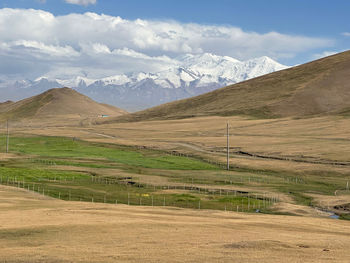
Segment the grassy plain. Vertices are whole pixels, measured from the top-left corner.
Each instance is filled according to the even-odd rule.
[[[222,174],[219,182],[220,174],[214,176],[220,171],[220,167],[191,157],[170,155],[160,151],[108,144],[86,142],[69,138],[39,136],[41,137],[11,137],[12,152],[18,154],[18,158],[0,162],[0,181],[5,184],[19,187],[57,198],[68,200],[111,203],[120,203],[136,205],[163,206],[173,206],[203,209],[228,209],[238,211],[253,211],[258,208],[262,210],[266,209],[271,205],[273,200],[267,196],[236,190],[220,188],[220,183],[232,183],[233,177],[228,175]],[[163,183],[155,181],[155,183],[140,180],[140,176],[147,177],[147,175],[163,178]],[[206,185],[219,185],[208,189]]]
[[[195,210],[166,207],[132,206],[82,202],[67,202],[47,197],[12,187],[0,186],[0,243],[1,249],[0,258],[1,262],[44,262],[48,263],[59,262],[222,262],[282,262],[318,262],[349,262],[350,228],[348,221],[328,219],[240,213],[211,210]]]
[[[350,126],[347,117],[329,116],[309,119],[288,119],[258,120],[239,117],[211,117],[180,120],[100,125],[89,125],[90,121],[66,123],[51,119],[44,123],[37,121],[11,123],[10,154],[0,154],[0,177],[3,185],[0,192],[1,226],[0,230],[1,260],[7,262],[57,262],[138,262],[142,261],[193,262],[201,261],[222,262],[280,262],[282,257],[285,262],[349,262],[349,221],[330,219],[331,212],[339,214],[342,219],[349,219],[350,192],[346,190],[346,183],[350,178],[349,160],[350,136],[345,132]],[[225,172],[225,122],[230,122],[231,170]],[[5,151],[5,127],[1,125],[0,152]]]
[[[184,207],[220,209],[240,210],[253,211],[258,207],[264,212],[302,215],[327,216],[327,213],[317,213],[314,208],[338,213],[343,218],[348,218],[348,211],[340,211],[328,202],[319,202],[312,195],[330,196],[341,195],[350,203],[350,194],[345,187],[350,178],[349,160],[350,156],[349,147],[350,137],[343,131],[350,128],[346,117],[329,116],[307,119],[282,119],[260,120],[238,117],[210,117],[179,120],[140,122],[136,123],[123,123],[92,126],[85,122],[79,126],[63,126],[48,122],[43,129],[38,121],[27,124],[13,124],[11,143],[11,151],[20,155],[22,160],[8,160],[6,166],[18,167],[22,161],[24,167],[35,165],[41,169],[79,173],[84,173],[87,177],[79,182],[74,182],[76,189],[78,184],[84,185],[83,190],[71,190],[71,198],[75,200],[91,200],[93,194],[96,200],[110,202],[118,201],[127,203],[127,193],[136,195],[129,198],[131,203],[139,205],[141,196],[141,203],[150,205],[152,197],[155,205],[162,205],[166,196],[166,204]],[[231,171],[225,171],[225,123],[230,122]],[[108,180],[115,185],[95,186],[99,180]],[[50,137],[59,134],[66,137]],[[101,195],[94,194],[94,188]],[[93,182],[90,177],[99,179]],[[269,200],[265,208],[265,199]],[[63,197],[68,198],[68,192]],[[264,210],[262,204],[258,202],[264,202]]]

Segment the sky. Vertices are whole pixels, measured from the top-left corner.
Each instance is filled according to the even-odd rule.
[[[296,65],[349,49],[350,41],[350,1],[346,0],[218,0],[127,0],[0,0],[0,78],[25,78],[34,79],[42,76],[68,78],[78,75],[95,78],[137,71],[154,72],[176,64],[178,58],[185,54],[196,54],[211,53],[222,56],[229,56],[242,61],[262,56],[268,56],[285,65]]]

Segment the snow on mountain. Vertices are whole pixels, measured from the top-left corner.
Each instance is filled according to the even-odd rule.
[[[56,79],[52,80],[55,81],[63,86],[71,87],[88,86],[92,84],[98,80],[96,79],[90,79],[85,77],[79,76],[75,77],[77,78],[71,79]],[[45,78],[44,76],[43,78]]]
[[[279,70],[287,68],[287,67],[267,57],[262,57],[245,61],[240,61],[227,56],[219,56],[208,53],[198,55],[186,54],[175,59],[178,66],[166,69],[160,72],[148,73],[141,72],[137,73],[117,75],[94,80],[79,76],[72,80],[57,80],[57,82],[63,85],[76,87],[81,86],[84,82],[86,87],[97,81],[103,85],[117,85],[134,84],[145,79],[151,79],[164,88],[176,88],[187,87],[192,85],[199,86],[207,85],[213,83],[219,83],[223,85],[227,85],[232,84],[269,73]]]
[[[122,85],[131,81],[129,77],[123,74],[124,75],[119,75],[107,77],[102,79],[102,82],[106,84],[107,85]]]
[[[198,85],[203,85],[211,83],[221,83],[225,85],[233,84],[242,81],[279,70],[287,68],[286,66],[282,65],[267,57],[263,57],[241,62],[241,61],[226,56],[222,57],[206,53],[202,55],[189,57],[187,55],[184,60],[185,67],[199,76],[199,81]]]
[[[130,111],[142,109],[175,100],[189,97],[201,94],[228,85],[287,68],[287,67],[277,62],[266,56],[245,61],[241,61],[227,56],[219,56],[207,53],[197,55],[189,54],[178,57],[174,59],[176,65],[165,69],[159,72],[138,72],[105,77],[98,79],[88,78],[85,76],[77,76],[71,79],[58,79],[43,77],[39,78],[34,81],[21,81],[11,84],[13,91],[19,88],[32,88],[33,92],[37,92],[54,87],[65,86],[71,87],[76,89],[80,92],[98,101],[115,105]],[[18,96],[10,96],[6,99],[18,99]],[[0,83],[1,90],[6,90],[1,88],[5,83]]]

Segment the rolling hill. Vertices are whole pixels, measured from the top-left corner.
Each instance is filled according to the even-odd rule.
[[[8,99],[8,101],[1,103],[0,104],[0,113],[6,111],[6,110],[10,105],[14,103],[13,101],[9,101]]]
[[[221,116],[244,115],[253,116],[259,118],[270,118],[294,116],[299,117],[329,114],[347,114],[350,110],[350,50],[334,55],[291,68],[276,72],[226,87],[198,96],[165,104],[142,111],[122,116],[118,118],[106,120],[106,122],[114,122],[137,121],[163,119],[176,119],[201,116]]]
[[[73,115],[83,117],[95,117],[103,115],[114,116],[119,116],[125,114],[126,112],[116,107],[105,104],[100,104],[70,88],[55,88],[38,95],[16,102],[5,102],[0,104],[0,118],[4,119],[6,118],[14,120],[29,118],[39,118],[53,116],[62,116]]]

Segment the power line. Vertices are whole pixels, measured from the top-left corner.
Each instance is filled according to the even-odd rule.
[[[6,148],[6,153],[10,152],[9,151],[9,123],[7,119],[7,133]]]
[[[229,123],[227,123],[227,168],[228,172],[230,170],[229,157]]]

